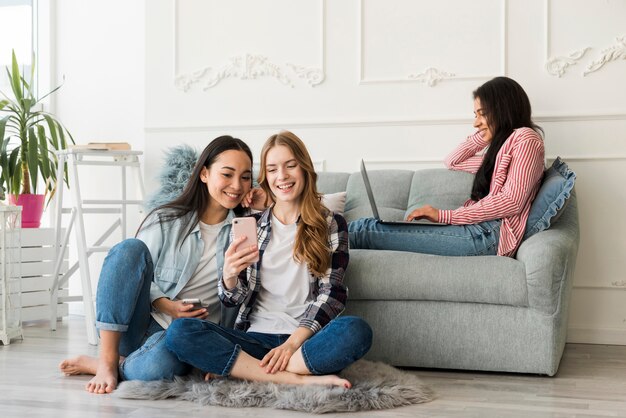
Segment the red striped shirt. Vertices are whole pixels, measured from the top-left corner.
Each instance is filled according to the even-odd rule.
[[[529,128],[520,128],[515,130],[505,142],[496,157],[495,165],[488,195],[479,201],[467,200],[463,207],[453,210],[438,210],[439,222],[458,225],[473,224],[496,219],[501,219],[498,255],[513,256],[522,240],[531,206],[539,188],[544,169],[544,144],[540,134]],[[447,168],[454,170],[461,170],[475,174],[481,165],[484,156],[481,152],[489,145],[478,132],[470,136],[453,151],[444,161]]]

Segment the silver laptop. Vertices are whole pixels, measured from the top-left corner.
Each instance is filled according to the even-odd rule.
[[[438,223],[432,222],[426,219],[422,219],[413,221],[408,221],[404,220],[396,221],[383,220],[380,218],[376,203],[366,169],[365,164],[362,159],[360,169],[366,190],[373,214],[375,219],[382,224],[422,225],[426,225],[441,226],[448,225],[443,223]]]

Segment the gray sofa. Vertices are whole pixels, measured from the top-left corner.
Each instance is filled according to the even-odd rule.
[[[446,257],[404,252],[352,249],[346,279],[349,297],[345,314],[354,314],[365,318],[374,330],[374,342],[368,358],[399,366],[515,372],[554,375],[557,371],[565,344],[569,302],[579,239],[578,217],[576,196],[573,192],[559,219],[549,229],[535,234],[522,243],[515,258],[491,256],[481,257]],[[408,206],[413,207],[428,203],[443,209],[452,209],[461,206],[469,195],[472,179],[470,174],[442,169],[419,170],[384,170],[368,172],[381,217],[388,219],[402,219]],[[347,222],[372,215],[360,173],[319,173],[318,186],[322,193],[347,192],[345,215]]]

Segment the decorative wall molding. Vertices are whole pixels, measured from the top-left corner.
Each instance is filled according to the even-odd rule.
[[[601,51],[601,57],[593,61],[588,65],[583,73],[583,76],[587,76],[589,74],[598,70],[602,67],[609,62],[614,61],[621,59],[626,60],[626,34],[620,37],[616,37],[616,44]]]
[[[598,290],[611,290],[626,291],[626,280],[615,280],[607,283],[592,283],[586,282],[578,283],[574,283],[573,288],[575,289]]]
[[[551,0],[545,0],[545,52],[546,60],[545,69],[550,74],[558,77],[562,77],[568,67],[574,65],[583,58],[586,52],[592,49],[592,47],[586,47],[575,51],[566,56],[561,56],[551,57],[550,35],[551,23]],[[583,77],[600,69],[610,62],[622,59],[626,59],[626,35],[616,37],[616,44],[602,50],[600,56],[587,65],[585,69],[582,73]]]
[[[287,126],[291,129],[304,129],[351,128],[396,127],[454,125],[467,125],[469,130],[474,119],[463,117],[449,117],[436,119],[382,119],[365,121],[361,120],[322,120],[316,121],[286,120],[279,120],[260,123],[230,123],[210,125],[175,127],[177,126],[153,126],[144,128],[144,133],[183,132],[200,132],[220,130],[255,130],[282,129]],[[626,113],[601,113],[599,114],[569,115],[541,115],[533,117],[534,121],[538,123],[579,122],[626,120]]]
[[[281,64],[273,63],[264,55],[247,52],[229,58],[227,63],[219,65],[209,65],[201,69],[188,73],[179,73],[178,66],[178,0],[174,1],[174,48],[174,84],[176,88],[187,93],[193,86],[199,85],[204,92],[228,78],[237,78],[241,80],[257,80],[263,78],[273,78],[282,84],[291,88],[296,87],[293,78],[303,79],[311,88],[320,84],[325,80],[326,56],[326,0],[320,0],[321,43],[321,51],[320,55],[321,63],[319,67],[308,67],[288,62]]]
[[[568,326],[567,335],[567,342],[570,343],[605,344],[618,345],[626,345],[626,329],[616,328],[599,328],[596,326],[577,326]]]
[[[440,81],[447,80],[457,80],[459,81],[491,79],[497,76],[507,76],[507,16],[507,0],[501,0],[500,27],[502,34],[500,41],[500,54],[499,71],[494,74],[458,74],[444,72],[435,68],[434,66],[429,66],[420,74],[410,74],[405,78],[371,79],[364,79],[364,72],[363,54],[364,48],[363,39],[364,29],[363,12],[364,8],[363,4],[364,0],[359,0],[359,83],[360,85],[375,84],[410,83],[417,81],[424,83],[431,87],[436,86]]]
[[[446,72],[432,67],[429,67],[421,73],[417,74],[410,74],[408,79],[415,79],[426,84],[431,87],[435,86],[438,82],[443,80],[448,79],[455,77],[455,74]]]
[[[290,87],[295,87],[292,79],[287,73],[286,69],[290,69],[299,78],[304,78],[312,88],[324,81],[325,76],[321,68],[307,68],[287,63],[283,66],[270,62],[267,57],[260,55],[255,55],[250,53],[246,53],[239,56],[231,57],[229,63],[221,66],[216,70],[212,67],[206,67],[200,70],[191,73],[179,75],[175,78],[175,86],[186,93],[194,84],[201,84],[201,88],[205,91],[215,86],[225,79],[230,78],[238,78],[242,80],[255,80],[259,78],[269,77],[274,78],[281,83]]]
[[[546,65],[546,69],[550,74],[558,76],[559,78],[564,74],[567,67],[574,65],[584,56],[587,51],[591,49],[589,46],[571,53],[567,56],[559,56],[552,58],[548,59]]]
[[[566,160],[568,162],[595,162],[618,161],[626,161],[626,155],[598,155],[576,156],[559,156],[562,160]],[[558,157],[556,156],[545,157],[547,161],[552,162]]]

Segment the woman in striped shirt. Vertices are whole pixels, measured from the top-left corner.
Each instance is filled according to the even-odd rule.
[[[461,208],[453,210],[441,210],[428,205],[416,209],[407,216],[407,220],[427,219],[434,222],[450,224],[446,226],[414,225],[382,225],[372,218],[360,219],[349,224],[350,247],[406,251],[453,256],[492,255],[513,256],[521,242],[532,203],[538,191],[544,170],[544,146],[540,128],[532,122],[530,102],[527,95],[518,83],[508,77],[497,77],[487,82],[474,91],[474,127],[478,130],[458,146],[445,160],[446,167],[453,170],[460,170],[475,174],[470,197]]]

